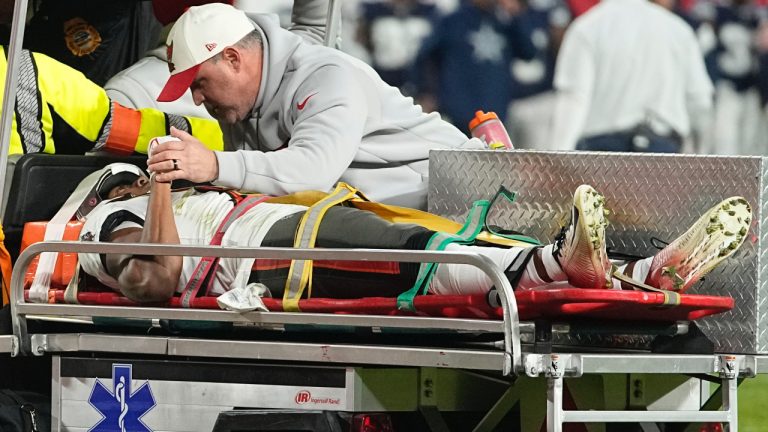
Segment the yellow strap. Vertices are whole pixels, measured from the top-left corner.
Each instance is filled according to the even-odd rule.
[[[328,209],[334,206],[351,199],[357,195],[357,190],[343,182],[339,182],[333,192],[309,207],[300,221],[294,243],[294,248],[312,248],[315,244],[321,221]],[[312,260],[293,260],[290,267],[283,296],[283,310],[288,311],[300,311],[299,302],[305,289],[309,286],[309,296],[311,296],[312,272]]]
[[[432,231],[451,232],[457,232],[463,227],[460,223],[426,212],[409,208],[401,207],[362,200],[358,191],[358,196],[349,200],[349,204],[357,209],[369,211],[390,222],[416,224]],[[328,193],[316,191],[304,191],[288,195],[271,198],[266,202],[280,204],[292,204],[310,207],[328,196]],[[487,232],[481,232],[476,239],[494,244],[512,247],[529,247],[530,243],[499,237]]]
[[[650,286],[621,273],[615,265],[613,265],[612,276],[629,285],[644,291],[660,293],[665,297],[661,307],[665,308],[669,308],[677,306],[681,304],[681,298],[679,293]]]

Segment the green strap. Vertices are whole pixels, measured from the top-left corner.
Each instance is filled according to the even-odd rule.
[[[494,235],[499,237],[518,241],[535,245],[541,245],[541,243],[535,239],[531,237],[520,234],[503,234],[496,231],[489,226],[486,219],[483,224],[484,226],[484,230]],[[489,211],[494,205],[499,197],[503,197],[511,203],[515,201],[516,197],[516,193],[507,189],[503,186],[501,186],[491,201],[489,207]]]
[[[446,248],[448,244],[455,243],[465,244],[473,242],[477,236],[481,231],[491,202],[484,200],[480,200],[475,202],[470,210],[469,217],[461,229],[455,234],[451,234],[439,232],[434,233],[428,242],[425,250],[442,251]],[[414,297],[420,293],[425,294],[430,282],[437,268],[437,263],[422,263],[415,283],[412,288],[398,296],[397,301],[398,310],[415,311],[413,303]]]
[[[530,237],[522,235],[507,235],[496,232],[487,225],[487,218],[489,211],[500,196],[513,203],[517,195],[502,186],[490,201],[480,200],[474,202],[466,222],[456,234],[452,234],[437,232],[431,237],[426,246],[425,250],[443,251],[450,243],[467,244],[472,243],[483,230],[500,237],[537,245],[541,245],[538,241]],[[397,301],[398,310],[415,311],[413,303],[414,297],[420,293],[425,294],[437,268],[437,263],[422,263],[415,283],[412,288],[398,296]]]

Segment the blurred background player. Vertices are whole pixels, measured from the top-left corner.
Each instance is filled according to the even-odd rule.
[[[362,2],[360,15],[357,25],[357,40],[370,54],[370,63],[385,82],[400,89],[405,94],[414,94],[411,71],[416,55],[425,37],[432,33],[438,11],[436,5],[422,0],[378,0]]]
[[[517,58],[511,60],[510,70],[512,83],[511,88],[511,101],[507,123],[514,146],[520,148],[547,150],[550,142],[551,123],[555,100],[553,81],[556,57],[565,30],[571,19],[571,14],[567,6],[559,0],[531,0],[524,11],[519,15],[519,20],[525,23],[524,28],[536,51],[535,58],[528,60]]]
[[[519,17],[524,7],[516,0],[471,0],[464,3],[454,12],[446,16],[438,22],[433,33],[424,41],[415,63],[415,81],[418,101],[426,112],[438,110],[459,129],[465,132],[476,110],[493,111],[502,119],[506,119],[507,109],[512,93],[512,83],[509,70],[511,61],[517,57],[529,60],[534,58],[536,51]]]
[[[715,49],[712,54],[716,70],[714,123],[702,152],[714,154],[730,154],[755,155],[766,154],[768,140],[760,95],[759,79],[760,73],[756,41],[758,29],[766,19],[765,7],[761,7],[749,0],[733,0],[714,4],[709,7],[698,9],[710,12],[711,16],[703,15],[701,19],[710,20],[716,39]]]

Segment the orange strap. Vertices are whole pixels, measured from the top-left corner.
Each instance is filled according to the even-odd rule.
[[[4,245],[4,234],[0,226],[0,276],[2,280],[2,305],[7,305],[10,301],[10,287],[12,268],[11,257]]]
[[[118,154],[129,155],[134,153],[140,130],[142,118],[140,111],[124,107],[117,102],[113,102],[112,111],[112,124],[110,132],[105,145],[106,149]]]

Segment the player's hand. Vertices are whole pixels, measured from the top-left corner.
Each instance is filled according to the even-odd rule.
[[[174,127],[171,127],[171,135],[179,139],[179,141],[171,141],[159,144],[153,149],[152,154],[148,161],[148,170],[153,173],[155,181],[162,182],[169,182],[179,179],[185,179],[195,183],[202,183],[212,181],[218,178],[218,162],[214,152],[209,149],[201,142],[191,135]]]

